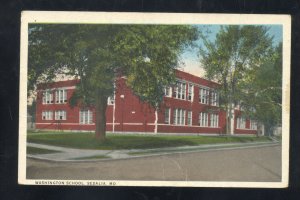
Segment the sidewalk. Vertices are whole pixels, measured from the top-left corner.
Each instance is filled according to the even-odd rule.
[[[31,154],[27,154],[27,157],[37,159],[52,161],[62,161],[69,162],[67,161],[78,162],[97,161],[108,160],[123,159],[144,157],[149,156],[154,156],[170,154],[179,153],[197,152],[206,151],[211,151],[231,149],[255,148],[269,146],[280,145],[280,143],[276,141],[271,142],[264,142],[242,143],[213,144],[194,146],[170,147],[166,148],[152,149],[142,149],[120,150],[93,150],[79,149],[60,147],[48,145],[32,143],[27,143],[27,147],[33,147],[37,148],[50,150],[59,151],[59,152],[45,154],[37,154],[33,155]]]

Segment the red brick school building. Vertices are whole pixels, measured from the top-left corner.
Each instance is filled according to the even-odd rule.
[[[177,79],[176,86],[165,88],[165,94],[160,110],[156,111],[146,103],[141,102],[125,84],[126,78],[122,77],[117,80],[118,86],[115,90],[115,94],[107,100],[108,106],[106,112],[106,123],[107,131],[112,132],[133,132],[164,133],[183,133],[206,134],[224,134],[226,127],[225,119],[227,114],[219,108],[219,97],[216,89],[218,85],[217,83],[177,70],[176,75]],[[42,84],[38,86],[37,95],[36,120],[36,129],[91,131],[95,130],[95,112],[94,108],[83,108],[79,106],[71,108],[69,101],[75,89],[76,84],[81,80],[70,80],[66,81],[61,81],[48,84]],[[234,127],[232,134],[257,134],[257,122],[240,116],[241,111],[235,108],[234,117],[231,123]]]

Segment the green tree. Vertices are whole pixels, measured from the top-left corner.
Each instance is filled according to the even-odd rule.
[[[52,81],[57,74],[71,75],[80,78],[80,84],[77,85],[75,93],[72,98],[73,105],[77,104],[79,100],[82,105],[91,105],[95,106],[96,112],[96,129],[95,134],[98,139],[105,139],[106,122],[105,113],[107,105],[107,98],[113,94],[115,81],[118,76],[127,76],[127,84],[140,99],[148,103],[158,109],[162,99],[163,87],[170,84],[174,81],[174,70],[177,66],[180,58],[179,56],[185,47],[192,44],[197,38],[197,29],[191,26],[175,25],[80,25],[31,24],[29,28],[29,68],[28,77],[29,81],[28,88],[32,90],[36,83]]]
[[[259,68],[269,54],[272,48],[272,38],[268,35],[266,26],[240,25],[230,25],[228,26],[221,26],[220,32],[218,32],[214,41],[209,40],[207,36],[202,33],[201,36],[203,43],[199,52],[200,61],[206,73],[206,77],[219,83],[220,107],[226,111],[226,134],[229,134],[233,129],[230,122],[233,117],[234,109],[238,102],[241,95],[245,92],[241,86],[242,83],[248,78],[249,74]]]
[[[266,135],[272,135],[272,129],[276,126],[281,124],[282,96],[282,43],[279,43],[269,55],[261,67],[251,73],[251,76],[246,80],[242,86],[247,92],[241,97],[243,102],[246,114],[264,124]]]

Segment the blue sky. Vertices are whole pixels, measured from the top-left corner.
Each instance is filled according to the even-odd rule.
[[[180,68],[183,70],[198,76],[204,77],[204,72],[200,65],[199,59],[197,55],[197,48],[193,49],[189,48],[182,55],[182,60],[185,64]],[[282,41],[282,25],[264,25],[269,28],[268,34],[273,37],[273,44],[276,45],[280,42]],[[196,25],[200,30],[207,31],[209,39],[209,40],[214,41],[216,36],[216,35],[220,29],[220,25]],[[197,45],[201,45],[201,40],[197,41]]]

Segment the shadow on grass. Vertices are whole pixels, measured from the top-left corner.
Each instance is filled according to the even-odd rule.
[[[47,154],[56,153],[60,153],[60,151],[51,150],[39,148],[33,147],[27,147],[27,154],[37,155],[40,154]]]

